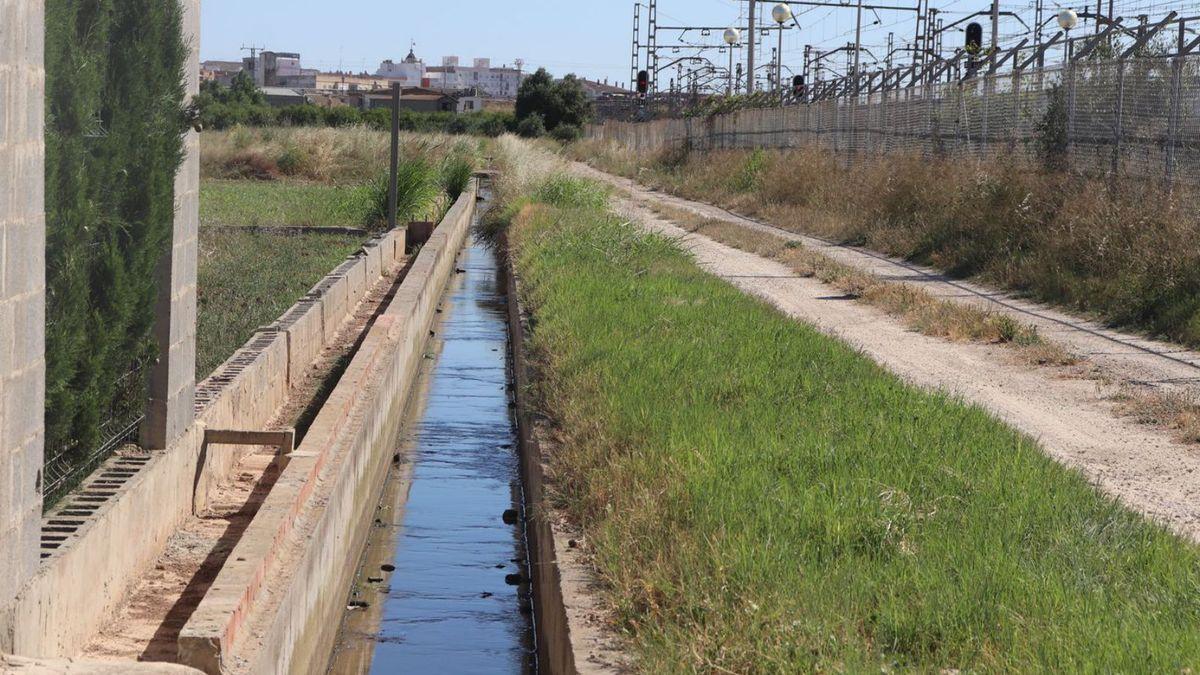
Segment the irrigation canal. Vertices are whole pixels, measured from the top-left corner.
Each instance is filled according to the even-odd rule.
[[[459,270],[448,286],[407,415],[397,451],[356,577],[330,667],[332,674],[423,672],[486,673],[536,673],[525,534],[521,519],[522,499],[510,372],[505,290],[496,252],[472,239],[459,258]]]

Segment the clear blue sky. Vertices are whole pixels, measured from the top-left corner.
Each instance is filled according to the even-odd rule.
[[[407,53],[410,39],[417,41],[416,51],[428,64],[439,65],[442,55],[457,55],[463,58],[490,57],[496,65],[523,58],[527,69],[543,65],[557,75],[573,72],[589,78],[628,81],[633,0],[321,0],[203,0],[202,55],[204,59],[237,59],[243,44],[301,53],[306,67],[373,71],[384,58],[400,59]],[[804,30],[789,33],[784,43],[785,63],[800,68],[804,43],[832,48],[853,39],[855,16],[853,9],[811,8],[799,17]],[[659,24],[683,23],[722,26],[737,22],[747,3],[734,0],[660,0]],[[912,14],[902,12],[866,13],[864,43],[881,58],[888,31],[896,32],[898,45],[912,36]],[[987,0],[943,0],[932,4],[943,7],[948,21],[991,5]],[[1001,6],[1024,12],[1026,3],[1021,0],[1004,0]],[[881,4],[914,5],[916,0],[891,0]],[[946,35],[947,45],[960,41],[960,35]]]

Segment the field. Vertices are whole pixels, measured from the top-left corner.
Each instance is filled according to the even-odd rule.
[[[272,322],[326,274],[361,245],[366,236],[313,232],[298,234],[272,233],[270,227],[330,227],[377,230],[383,227],[381,201],[386,202],[389,135],[362,127],[337,128],[242,128],[202,134],[201,229],[200,239],[197,376],[203,378],[241,346],[258,327]],[[479,142],[446,136],[407,134],[402,137],[399,200],[402,219],[436,219],[478,162]],[[236,227],[253,226],[243,233]]]
[[[299,235],[207,228],[201,227],[198,276],[197,379],[203,379],[246,342],[258,328],[274,321],[332,269],[361,246],[362,237],[333,234],[312,233]]]
[[[829,151],[813,147],[782,151],[668,152],[635,154],[611,142],[585,141],[570,147],[574,157],[672,193],[738,210],[784,228],[853,244],[934,266],[957,277],[971,277],[1119,325],[1192,346],[1200,346],[1200,220],[1196,215],[1196,196],[1181,187],[1169,194],[1155,184],[1085,178],[1047,171],[1039,166],[1003,157],[987,163],[900,155],[867,158],[847,168]]]
[[[553,496],[569,518],[581,526],[618,627],[628,638],[641,670],[649,672],[981,671],[1183,672],[1200,665],[1199,557],[1194,548],[1097,493],[1082,477],[1047,459],[1035,442],[954,398],[913,389],[846,346],[705,274],[671,240],[648,235],[604,210],[596,186],[531,170],[535,162],[509,141],[501,159],[513,181],[500,192],[509,203],[496,227],[507,227],[524,303],[534,316],[530,347],[539,373],[538,400],[551,419]]]

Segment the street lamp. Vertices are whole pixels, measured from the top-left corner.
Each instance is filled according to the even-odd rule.
[[[781,105],[784,97],[784,89],[782,83],[783,26],[787,22],[792,18],[792,12],[789,5],[781,2],[774,7],[772,11],[772,17],[779,27],[778,48],[776,56],[776,73],[775,82],[780,91]]]
[[[1059,11],[1057,18],[1058,25],[1063,29],[1066,34],[1067,38],[1065,42],[1064,53],[1065,55],[1064,66],[1070,63],[1070,33],[1078,24],[1078,15],[1073,9],[1063,9]]]
[[[733,82],[734,74],[734,48],[740,41],[740,31],[731,27],[725,30],[723,36],[724,41],[729,47],[730,56],[729,61],[727,96],[732,96],[734,84]]]

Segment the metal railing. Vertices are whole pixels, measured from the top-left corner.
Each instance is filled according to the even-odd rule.
[[[608,121],[589,128],[589,137],[617,140],[644,152],[685,145],[696,150],[824,146],[849,162],[859,157],[901,152],[935,155],[966,155],[985,160],[1005,154],[1052,162],[1076,172],[1200,184],[1200,55],[1190,55],[1195,43],[1166,56],[1147,56],[1131,46],[1116,50],[1117,58],[1096,59],[1098,38],[1082,44],[1077,51],[1084,56],[1048,68],[1038,65],[1046,50],[1022,53],[1019,48],[982,63],[970,62],[963,56],[921,69],[909,67],[815,84],[804,96],[806,101],[713,115],[638,122]]]

